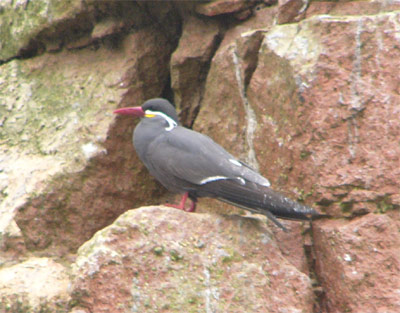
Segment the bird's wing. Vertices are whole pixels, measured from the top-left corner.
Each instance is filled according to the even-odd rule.
[[[200,187],[198,192],[203,192],[219,199],[251,211],[266,215],[269,217],[268,212],[270,212],[277,217],[287,219],[304,220],[308,220],[310,215],[311,216],[318,214],[314,209],[292,200],[266,186],[259,185],[255,183],[247,181],[245,184],[239,184],[235,181],[231,180],[226,180],[222,181],[215,181]]]
[[[181,190],[192,191],[199,196],[213,197],[251,211],[266,215],[279,226],[284,227],[273,217],[301,220],[309,220],[308,215],[314,215],[318,213],[311,208],[291,200],[269,188],[269,181],[246,165],[238,160],[208,137],[199,133],[178,126],[172,131],[162,135],[159,139],[154,141],[149,145],[146,160],[154,170],[153,174],[168,188],[168,183],[179,181]],[[171,179],[163,180],[166,176]]]
[[[236,180],[243,184],[245,180],[265,186],[270,186],[269,181],[244,163],[238,160],[210,138],[204,135],[182,127],[177,127],[172,131],[165,133],[156,140],[152,142],[149,146],[146,158],[158,172],[164,172],[164,175],[173,175],[178,178],[196,185],[202,185],[214,181],[226,179]]]

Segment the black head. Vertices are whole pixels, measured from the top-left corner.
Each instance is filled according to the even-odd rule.
[[[171,103],[167,100],[162,98],[156,98],[148,100],[141,106],[144,112],[148,111],[149,110],[155,112],[159,112],[163,113],[172,119],[178,124],[179,124],[179,120],[175,109]]]

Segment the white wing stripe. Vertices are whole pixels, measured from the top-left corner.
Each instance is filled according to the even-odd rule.
[[[230,162],[235,165],[240,167],[243,165],[241,163],[234,159],[229,159]]]
[[[233,179],[228,177],[222,176],[212,176],[201,180],[199,183],[201,185],[211,182],[217,181],[220,180],[224,180]],[[245,179],[244,179],[241,177],[235,177],[235,179],[237,179],[241,185],[245,185]]]
[[[229,179],[228,177],[222,176],[210,176],[212,177],[208,177],[201,180],[199,184],[201,185],[211,182],[220,180]]]

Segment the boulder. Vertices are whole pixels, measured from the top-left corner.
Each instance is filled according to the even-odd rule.
[[[3,1],[0,5],[0,36],[1,40],[0,47],[0,60],[5,61],[17,56],[31,54],[31,50],[43,49],[43,44],[38,42],[36,38],[46,32],[51,33],[58,25],[67,24],[73,28],[73,25],[69,22],[81,15],[87,15],[87,12],[83,0],[72,0],[65,2],[61,2],[57,0],[40,0],[36,1],[22,0],[20,1]],[[66,33],[61,35],[55,36],[52,46],[58,46],[68,32],[68,28],[66,28]],[[90,29],[90,23],[86,23],[81,19],[76,29],[83,28]]]
[[[255,149],[261,168],[267,169],[271,180],[287,187],[292,185],[298,197],[303,199],[312,196],[313,200],[325,207],[329,213],[337,216],[362,214],[367,212],[389,210],[399,206],[399,198],[395,190],[399,175],[398,163],[399,145],[392,145],[400,130],[394,120],[397,110],[395,103],[398,97],[395,86],[389,82],[398,73],[397,50],[388,49],[395,40],[389,31],[384,35],[372,25],[380,21],[389,29],[394,26],[392,22],[396,14],[389,13],[376,16],[339,18],[319,16],[304,20],[297,25],[278,25],[266,33],[258,57],[258,64],[250,82],[247,93],[258,119],[258,127],[255,133]],[[295,177],[295,184],[291,183],[291,177]],[[335,32],[327,31],[338,28]],[[301,181],[302,188],[297,184]]]
[[[70,283],[69,272],[68,268],[48,258],[38,258],[34,257],[18,264],[4,267],[0,269],[0,312],[30,312],[34,313],[45,312],[67,312],[67,305],[70,300],[68,289]]]
[[[79,248],[77,259],[73,266],[74,278],[72,289],[73,300],[77,307],[88,312],[153,312],[157,311],[180,312],[200,311],[205,312],[286,312],[302,311],[312,312],[313,294],[309,277],[298,270],[283,257],[270,230],[266,226],[264,218],[254,217],[227,216],[212,214],[189,214],[169,207],[144,207],[124,213],[111,225],[96,233],[93,238]]]
[[[278,11],[276,19],[277,24],[292,23],[298,21],[304,17],[307,8],[309,4],[309,0],[278,0]]]
[[[348,222],[344,220],[335,220],[316,223],[313,229],[315,235],[316,269],[324,290],[323,304],[327,312],[398,312],[400,308],[399,296],[400,284],[399,274],[400,270],[400,239],[398,231],[400,225],[399,212],[388,215],[371,213]]]
[[[210,16],[215,16],[223,14],[229,14],[237,12],[240,12],[245,10],[256,3],[255,1],[233,0],[213,0],[209,2],[205,2],[197,4],[196,8],[196,12],[203,15]]]
[[[220,36],[219,25],[215,22],[209,22],[193,16],[189,16],[184,22],[182,35],[181,35],[178,46],[171,57],[171,86],[174,92],[174,98],[175,104],[180,111],[180,117],[182,124],[188,127],[192,126],[198,112],[204,92],[204,85],[211,61],[211,59],[220,41]]]
[[[153,196],[161,194],[153,179],[143,179],[143,166],[134,167],[139,162],[130,143],[133,126],[132,119],[122,119],[115,125],[112,111],[119,105],[138,105],[148,98],[157,96],[163,91],[168,80],[168,61],[175,45],[174,41],[169,40],[167,32],[160,33],[152,26],[142,26],[130,34],[114,38],[113,47],[108,41],[99,47],[93,46],[73,50],[65,49],[57,53],[44,53],[31,58],[13,60],[3,64],[0,76],[0,119],[1,123],[0,134],[2,148],[0,152],[0,247],[11,255],[21,255],[27,250],[47,250],[53,255],[65,254],[75,250],[99,229],[109,224],[121,213]],[[176,31],[176,24],[170,23],[170,32]],[[111,28],[102,35],[110,36]],[[176,17],[168,15],[166,22]],[[113,204],[112,198],[121,200]],[[120,140],[127,144],[120,145]]]

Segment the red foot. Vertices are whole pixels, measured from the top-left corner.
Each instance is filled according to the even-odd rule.
[[[196,208],[196,201],[191,200],[192,202],[190,208],[186,210],[185,208],[185,204],[189,194],[187,192],[183,194],[180,202],[179,205],[169,204],[164,204],[169,207],[173,207],[179,209],[180,209],[187,212],[194,212]]]

